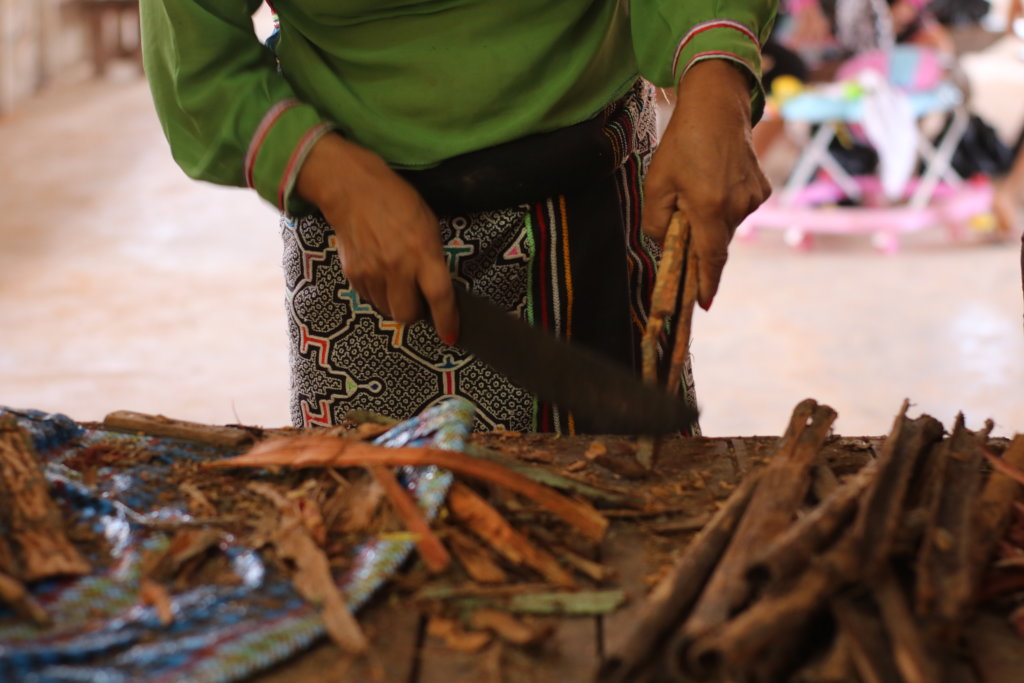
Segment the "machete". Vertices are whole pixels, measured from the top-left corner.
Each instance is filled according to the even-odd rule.
[[[455,289],[460,319],[460,334],[456,345],[470,352],[524,389],[564,410],[570,410],[582,424],[594,425],[596,432],[608,434],[662,435],[685,430],[695,423],[698,413],[694,407],[667,394],[664,390],[645,384],[626,368],[591,350],[559,340],[544,330],[536,328],[456,284]]]

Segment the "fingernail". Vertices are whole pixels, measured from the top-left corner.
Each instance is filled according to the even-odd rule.
[[[702,307],[705,311],[709,311],[713,303],[714,298],[712,297],[708,302],[706,306],[702,306]]]
[[[448,346],[453,346],[457,341],[457,335],[446,335],[441,338],[443,343]]]

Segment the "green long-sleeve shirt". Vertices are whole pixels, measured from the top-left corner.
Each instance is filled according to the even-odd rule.
[[[760,74],[760,44],[768,35],[778,0],[347,0],[275,0],[282,30],[276,58],[255,38],[250,17],[262,0],[141,0],[144,62],[160,120],[176,161],[192,177],[227,185],[250,186],[282,209],[295,210],[299,205],[292,191],[299,168],[318,137],[331,128],[380,155],[395,168],[425,168],[453,156],[584,121],[625,92],[640,74],[658,86],[673,87],[693,64],[707,58],[726,58],[748,69],[756,83]]]

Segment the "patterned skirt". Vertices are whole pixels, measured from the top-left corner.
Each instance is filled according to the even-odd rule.
[[[439,216],[441,234],[452,277],[510,312],[565,339],[600,352],[639,373],[641,339],[647,316],[658,253],[656,245],[642,234],[640,227],[642,181],[654,146],[654,112],[649,88],[636,88],[620,102],[602,130],[615,154],[612,172],[569,192],[497,210],[472,211]],[[579,424],[572,414],[536,399],[462,349],[443,345],[427,321],[405,326],[382,317],[356,294],[341,271],[332,229],[320,215],[282,218],[291,368],[291,413],[295,426],[334,425],[354,408],[405,420],[450,395],[462,396],[476,405],[476,429],[600,434],[601,425]],[[692,376],[687,363],[682,384],[693,401]]]

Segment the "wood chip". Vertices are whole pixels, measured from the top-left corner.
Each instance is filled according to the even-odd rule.
[[[495,484],[531,499],[579,530],[593,540],[602,540],[609,522],[589,504],[567,498],[549,488],[494,462],[473,457],[460,452],[416,447],[391,448],[324,436],[304,436],[270,439],[259,444],[243,455],[207,463],[203,466],[216,468],[286,466],[298,468],[320,466],[334,467],[383,465],[394,466],[419,466],[434,465]]]
[[[463,631],[455,620],[435,617],[429,620],[427,626],[427,634],[442,640],[449,649],[461,652],[478,652],[491,643],[493,636],[485,631]]]
[[[174,615],[170,596],[165,588],[157,582],[147,578],[140,579],[139,593],[141,604],[154,607],[160,621],[163,626],[168,626],[174,622]]]
[[[348,608],[340,591],[332,579],[329,562],[326,555],[309,534],[301,520],[284,514],[280,527],[272,539],[277,555],[296,567],[292,577],[293,586],[303,598],[320,606],[325,628],[334,642],[345,651],[354,654],[364,653],[368,648],[368,643],[357,622]]]
[[[486,548],[471,537],[455,529],[450,529],[447,535],[448,546],[459,562],[474,581],[487,584],[499,584],[506,583],[509,579],[507,574],[492,558]]]
[[[474,629],[492,631],[501,639],[520,646],[536,643],[550,635],[552,628],[535,628],[528,625],[523,621],[504,611],[486,608],[481,608],[472,613],[469,620]]]
[[[584,454],[586,458],[592,460],[608,453],[608,449],[603,442],[596,440],[591,442]]]
[[[524,565],[535,570],[551,582],[561,586],[570,587],[575,585],[573,578],[558,562],[555,558],[535,545],[524,535],[512,527],[502,515],[468,487],[456,481],[449,491],[448,506],[453,518],[511,562],[518,565]]]
[[[14,609],[19,616],[29,619],[39,626],[50,626],[52,622],[48,614],[27,590],[21,582],[6,574],[0,572],[0,600]]]
[[[577,472],[582,470],[586,468],[589,463],[585,460],[579,460],[572,463],[565,467],[565,470],[569,472]]]
[[[414,541],[418,551],[425,564],[432,573],[440,573],[447,569],[451,561],[450,555],[424,518],[413,498],[400,484],[391,470],[380,466],[369,468],[375,479],[382,487],[405,526],[414,536]]]

